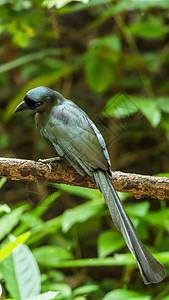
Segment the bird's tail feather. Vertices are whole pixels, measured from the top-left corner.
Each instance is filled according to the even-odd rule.
[[[114,188],[110,177],[108,173],[102,170],[94,171],[94,176],[96,183],[98,187],[102,193],[106,203],[108,207],[113,221],[118,230],[121,232],[124,238],[129,249],[135,258],[138,264],[143,280],[145,284],[155,283],[159,283],[165,278],[166,274],[165,269],[161,263],[156,259],[154,257],[144,246],[139,239],[136,231],[133,225],[125,211],[117,194]]]

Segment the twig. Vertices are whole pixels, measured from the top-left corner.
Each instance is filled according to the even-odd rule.
[[[62,159],[54,165],[51,172],[48,167],[45,163],[22,159],[10,158],[0,158],[0,177],[5,177],[10,180],[25,180],[49,182],[59,183],[77,186],[92,188],[96,188],[95,183],[88,177],[83,177],[80,175],[70,166]],[[147,176],[143,175],[136,174],[124,173],[117,171],[113,172],[114,178],[113,182],[115,187],[117,191],[125,192],[134,195],[138,199],[144,197],[149,197],[159,199],[169,199],[169,179],[164,177]]]

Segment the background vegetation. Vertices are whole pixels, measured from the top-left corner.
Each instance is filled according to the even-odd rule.
[[[32,111],[14,116],[12,111],[23,98],[28,90],[37,86],[44,85],[59,91],[66,97],[72,99],[87,112],[101,130],[107,142],[112,163],[112,169],[143,174],[167,174],[169,167],[169,83],[168,79],[169,59],[169,2],[164,0],[155,1],[119,0],[87,0],[73,2],[69,0],[1,0],[0,5],[0,138],[0,156],[35,159],[51,157],[57,155],[49,143],[41,138],[34,125]],[[169,284],[168,277],[161,284],[145,286],[134,260],[125,245],[124,241],[113,225],[103,199],[98,191],[59,185],[37,184],[29,182],[5,182],[5,178],[1,179],[0,232],[1,246],[0,258],[2,262],[0,270],[1,286],[0,290],[1,298],[26,299],[42,293],[46,294],[35,299],[74,299],[79,300],[92,299],[116,300],[129,299],[169,299]],[[140,238],[153,253],[158,253],[157,257],[165,264],[168,275],[169,257],[169,206],[165,201],[146,199],[137,200],[128,195],[120,194],[126,209],[137,229]],[[14,247],[22,242],[26,243],[20,245],[8,256]]]

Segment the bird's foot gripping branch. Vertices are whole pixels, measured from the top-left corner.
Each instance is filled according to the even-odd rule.
[[[61,157],[51,157],[53,158],[43,159],[38,159],[38,162],[45,163],[48,167],[51,174],[51,172],[54,164],[56,164],[60,159],[61,161]]]

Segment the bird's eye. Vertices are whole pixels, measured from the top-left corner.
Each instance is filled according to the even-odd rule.
[[[34,109],[35,107],[35,101],[34,101],[28,97],[26,95],[24,99],[24,100],[26,104],[31,108],[29,109]]]
[[[37,107],[41,106],[43,103],[43,101],[39,101],[37,102],[31,99],[27,96],[25,96],[24,100],[26,103],[30,108],[31,109],[35,109]]]
[[[43,103],[43,101],[38,101],[40,102],[36,102],[35,105],[37,107],[42,105]]]

